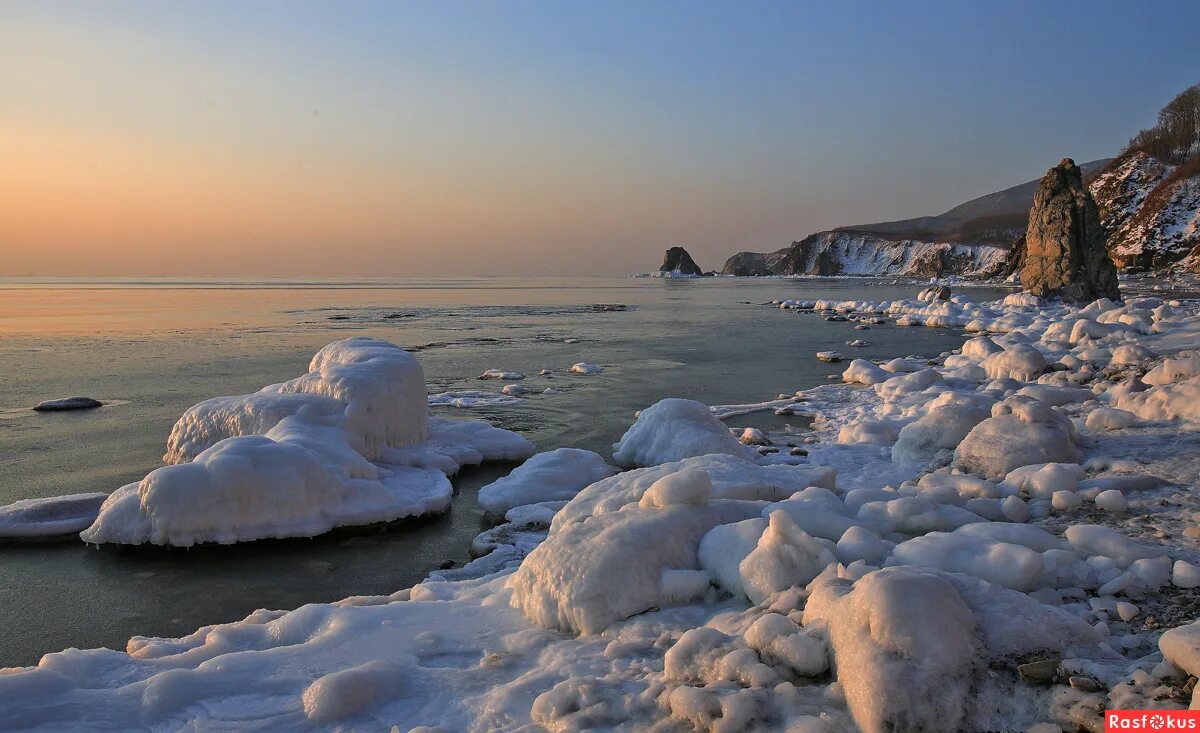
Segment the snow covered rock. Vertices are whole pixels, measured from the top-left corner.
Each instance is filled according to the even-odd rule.
[[[1089,431],[1098,432],[1116,430],[1128,427],[1136,421],[1136,415],[1126,410],[1108,407],[1099,407],[1090,412],[1085,419],[1085,426]]]
[[[569,370],[571,373],[579,375],[593,375],[601,373],[604,369],[600,366],[583,362],[579,362],[572,365]]]
[[[1120,394],[1116,400],[1116,407],[1131,412],[1141,419],[1151,421],[1162,421],[1180,419],[1190,421],[1200,421],[1200,377],[1193,377],[1182,381],[1166,383],[1141,392],[1131,391]]]
[[[892,461],[897,462],[924,462],[934,457],[939,451],[955,449],[974,427],[990,416],[990,401],[953,393],[946,393],[930,402],[929,410],[921,417],[903,427],[892,449]]]
[[[591,451],[572,448],[561,448],[556,450],[535,454],[506,476],[479,489],[479,504],[491,515],[501,516],[514,507],[543,502],[569,500],[586,486],[616,473],[616,469],[606,463],[603,457]]]
[[[898,434],[895,426],[891,421],[883,420],[865,420],[852,423],[841,428],[838,435],[838,443],[851,445],[856,444],[891,445],[897,440]]]
[[[890,379],[894,375],[869,361],[862,359],[854,359],[843,373],[842,378],[845,383],[852,384],[874,385]]]
[[[775,593],[793,587],[804,587],[828,566],[837,562],[832,542],[817,539],[800,529],[785,511],[773,511],[768,518],[768,525],[754,549],[741,562],[738,569],[741,577],[741,586],[752,603],[760,603]]]
[[[695,401],[677,398],[666,398],[641,411],[637,419],[614,447],[614,460],[618,466],[626,468],[651,466],[701,455],[721,453],[743,458],[753,458],[755,453],[739,442],[705,405]]]
[[[229,543],[271,537],[313,536],[335,527],[373,523],[446,510],[453,490],[446,476],[465,464],[495,458],[518,459],[533,454],[533,446],[524,438],[481,421],[430,420],[422,367],[409,353],[387,342],[357,337],[327,345],[314,356],[308,374],[250,395],[212,399],[188,409],[172,429],[165,466],[151,472],[142,481],[121,487],[106,499],[94,523],[79,535],[87,542],[104,543],[189,545],[206,542]]]
[[[1054,462],[1075,463],[1079,457],[1073,426],[1067,419],[1039,400],[1024,396],[1010,398],[992,407],[992,416],[976,425],[955,450],[955,465],[961,470],[990,477],[1002,476],[1019,467],[1033,464]]]
[[[1194,623],[1170,629],[1159,638],[1159,648],[1163,656],[1163,660],[1189,675],[1195,676],[1200,674],[1200,621]]]
[[[1027,382],[1034,380],[1046,370],[1047,363],[1043,354],[1033,347],[1025,344],[1017,344],[1003,351],[993,353],[983,360],[981,364],[989,379],[1009,378]]]

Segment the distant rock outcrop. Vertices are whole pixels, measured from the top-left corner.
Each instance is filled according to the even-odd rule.
[[[942,277],[952,275],[984,278],[1009,276],[1020,267],[1020,253],[1010,253],[1011,244],[1025,233],[1030,209],[1039,181],[1034,180],[968,201],[939,215],[871,224],[860,224],[816,233],[775,252],[739,252],[728,259],[720,274],[740,276],[837,275],[892,276],[920,278]],[[1099,172],[1111,159],[1091,161],[1081,166],[1085,179]]]
[[[884,275],[920,278],[939,277],[947,275],[977,275],[985,271],[1000,270],[1008,249],[1000,245],[966,243],[928,242],[912,239],[894,241],[865,232],[829,231],[812,235],[785,248],[769,253],[742,252],[734,255],[724,265],[721,274],[738,276],[791,275],[848,275],[861,276]]]
[[[692,258],[685,248],[676,245],[666,250],[663,262],[660,268],[660,272],[667,273],[673,272],[688,275],[699,276],[703,274],[702,270]]]
[[[1080,169],[1071,159],[1065,158],[1042,178],[1031,209],[1026,237],[1024,262],[1021,272],[1021,281],[1025,290],[1040,296],[1059,296],[1075,301],[1088,302],[1101,297],[1116,299],[1119,295],[1116,269],[1108,254],[1105,234],[1096,203],[1084,184]]]

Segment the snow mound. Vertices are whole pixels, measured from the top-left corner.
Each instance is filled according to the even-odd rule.
[[[446,477],[462,465],[489,459],[518,459],[534,453],[526,439],[483,422],[430,419],[422,369],[409,353],[386,342],[361,337],[329,344],[313,358],[308,374],[250,395],[212,399],[187,410],[172,430],[165,466],[109,495],[96,519],[80,536],[89,543],[189,545],[206,542],[230,543],[272,537],[314,536],[335,527],[365,524],[442,511],[449,507],[453,488]]]
[[[696,401],[669,397],[641,411],[636,420],[614,447],[614,460],[617,465],[626,468],[651,466],[697,456],[717,453],[746,458],[755,457],[755,453],[741,444],[704,404]]]

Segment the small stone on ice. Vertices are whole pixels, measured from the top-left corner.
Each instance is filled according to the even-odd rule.
[[[103,403],[92,398],[80,396],[75,396],[66,398],[42,401],[32,408],[35,411],[44,412],[89,409],[101,407]]]
[[[766,446],[770,445],[770,441],[760,429],[750,427],[746,427],[742,432],[740,436],[740,442],[744,445]]]
[[[1071,676],[1069,679],[1070,686],[1085,692],[1096,692],[1101,689],[1099,684],[1094,680],[1089,677],[1077,676]]]
[[[1018,666],[1018,673],[1022,680],[1029,684],[1051,685],[1055,679],[1060,660],[1052,658],[1028,663]]]
[[[822,351],[816,353],[816,358],[821,361],[835,363],[841,361],[843,357],[838,351]]]
[[[524,394],[528,391],[526,388],[519,384],[508,384],[503,387],[501,391],[503,394],[511,396],[516,396]]]
[[[1188,562],[1181,560],[1177,560],[1174,564],[1173,568],[1172,583],[1176,586],[1182,588],[1192,588],[1200,586],[1200,569]]]

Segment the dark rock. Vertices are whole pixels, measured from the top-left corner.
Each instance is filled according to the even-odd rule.
[[[1033,203],[1026,235],[1025,260],[1021,272],[1022,287],[1027,291],[1043,297],[1057,297],[1079,302],[1089,302],[1101,297],[1117,299],[1119,295],[1116,269],[1107,252],[1106,237],[1095,201],[1083,182],[1080,170],[1071,159],[1065,158],[1042,178]]]
[[[1071,687],[1078,689],[1084,692],[1096,692],[1102,689],[1100,684],[1095,680],[1090,677],[1082,676],[1072,676],[1068,678]]]
[[[1050,685],[1055,681],[1060,660],[1056,658],[1030,662],[1018,666],[1017,671],[1022,681],[1034,685]]]
[[[767,257],[764,253],[750,252],[740,252],[730,257],[721,270],[721,274],[745,277],[771,276],[773,273],[767,262]]]
[[[668,249],[665,254],[663,262],[660,268],[660,272],[676,272],[687,275],[702,276],[703,271],[683,247],[676,246]]]
[[[45,412],[90,409],[101,407],[103,403],[92,398],[79,396],[44,401],[32,408],[34,411]]]

